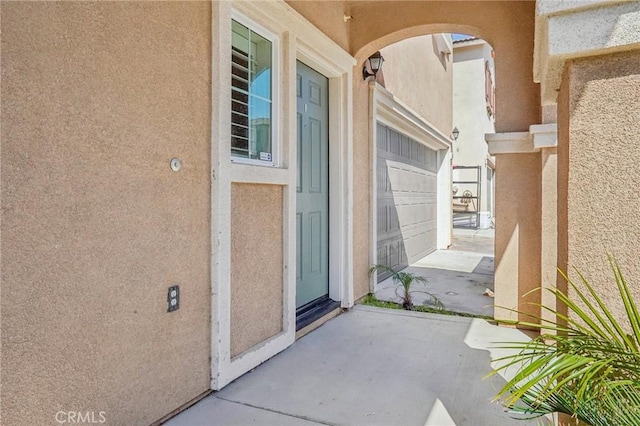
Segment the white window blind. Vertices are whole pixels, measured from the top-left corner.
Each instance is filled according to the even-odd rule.
[[[231,146],[232,156],[255,160],[272,162],[272,43],[268,40],[235,20],[232,23],[232,65]]]

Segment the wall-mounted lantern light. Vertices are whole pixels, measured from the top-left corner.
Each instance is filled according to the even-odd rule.
[[[452,139],[455,141],[457,141],[460,132],[456,125],[453,130],[452,133]]]
[[[368,57],[369,67],[373,73],[369,73],[367,69],[366,62],[363,68],[363,79],[367,81],[367,78],[372,76],[375,77],[381,68],[384,61],[384,59],[379,51]]]

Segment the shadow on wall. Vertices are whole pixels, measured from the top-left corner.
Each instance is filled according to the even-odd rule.
[[[436,249],[437,235],[437,152],[394,130],[378,123],[377,158],[377,183],[376,187],[377,207],[377,264],[384,264],[396,270],[400,270],[425,256]],[[390,275],[386,273],[378,275],[378,282]]]
[[[377,199],[377,259],[376,263],[388,266],[397,271],[406,268],[409,264],[400,222],[397,203],[389,176],[390,169],[389,160],[378,158],[377,169],[377,191],[376,195]],[[380,282],[391,276],[390,272],[378,272],[376,281]]]
[[[434,37],[432,37],[432,43],[433,51],[434,55],[438,58],[442,66],[446,71],[447,67],[447,59],[450,54],[451,56],[451,53],[444,53],[442,50],[441,46],[438,45],[438,42],[436,36],[442,36],[439,34],[434,34]]]

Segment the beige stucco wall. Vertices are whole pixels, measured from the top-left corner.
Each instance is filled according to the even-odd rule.
[[[496,51],[496,80],[500,82],[496,91],[498,116],[496,123],[496,132],[526,131],[531,124],[540,123],[540,98],[539,85],[533,82],[533,42],[535,11],[535,1],[475,1],[471,2],[429,1],[378,1],[373,2],[351,2],[349,10],[354,19],[350,21],[350,50],[361,65],[370,54],[392,43],[419,35],[438,33],[462,33],[477,36],[487,41]]]
[[[541,285],[544,290],[540,293],[540,299],[543,305],[551,308],[555,308],[556,299],[548,289],[555,289],[557,278],[557,241],[558,223],[557,210],[558,206],[557,177],[557,165],[558,161],[557,148],[546,148],[541,150],[541,225]],[[540,310],[541,317],[549,322],[558,320],[548,310]]]
[[[375,154],[369,142],[369,89],[367,83],[363,81],[361,73],[354,73],[353,112],[353,189],[354,218],[353,223],[353,273],[354,299],[357,300],[370,292],[370,286],[368,271],[371,266],[370,253],[371,244],[378,244],[371,239],[370,219],[371,205],[371,157]]]
[[[149,424],[209,389],[210,373],[210,176],[210,6],[207,2],[95,3],[2,2],[2,71],[1,245],[2,399],[2,425],[54,424],[57,411],[104,411],[107,424]],[[181,289],[180,310],[167,314],[167,288],[178,283]],[[172,156],[182,159],[182,171],[174,172],[168,167]]]
[[[562,83],[558,93],[557,114],[558,122],[557,171],[557,255],[557,268],[566,271],[567,267],[568,243],[568,204],[569,158],[569,121],[570,117],[569,78],[569,74],[566,68],[562,77]],[[556,283],[557,289],[566,293],[568,286],[565,279],[558,272]],[[558,301],[555,306],[559,312],[566,314],[566,306],[564,306]]]
[[[452,127],[452,54],[439,53],[433,35],[425,35],[404,40],[381,49],[381,53],[384,58],[383,69],[385,88],[402,102],[411,108],[445,134],[450,134]],[[450,39],[450,34],[444,36]]]
[[[540,303],[540,292],[535,292],[526,297],[521,296],[541,285],[540,251],[541,247],[540,221],[541,217],[541,160],[539,152],[529,154],[506,154],[496,155],[496,192],[501,195],[496,204],[495,265],[495,319],[515,319],[514,314],[502,308],[516,309],[524,314],[540,316],[540,310],[528,303]],[[519,320],[532,321],[525,315],[519,315]]]
[[[266,185],[233,183],[231,193],[231,356],[236,356],[282,331],[283,323],[283,187],[276,185]]]
[[[350,22],[344,20],[344,16],[348,14],[349,5],[342,1],[331,1],[285,0],[287,4],[293,8],[315,26],[321,29],[325,34],[346,51],[349,51],[349,36]]]
[[[637,130],[640,119],[640,50],[628,53],[577,60],[567,65],[558,107],[560,135],[559,162],[559,229],[566,229],[566,234],[559,234],[559,258],[561,266],[568,265],[581,271],[618,315],[622,316],[623,311],[606,257],[609,252],[617,259],[636,299],[640,301],[640,289],[636,284],[640,279],[640,264],[636,258],[640,248],[640,210],[637,205],[640,185],[640,171],[637,166],[640,155],[640,135]]]

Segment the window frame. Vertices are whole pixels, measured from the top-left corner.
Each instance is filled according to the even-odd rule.
[[[231,19],[246,27],[251,31],[259,35],[267,40],[271,43],[271,129],[271,161],[247,158],[239,156],[233,154],[230,145],[230,158],[232,163],[268,167],[280,167],[280,156],[281,144],[279,139],[280,131],[280,113],[279,115],[281,88],[279,84],[280,78],[280,40],[279,36],[236,10],[232,8],[231,15]],[[232,106],[230,102],[229,107],[229,125],[232,126]],[[229,32],[229,45],[231,50],[232,31]],[[233,82],[229,81],[231,91],[233,91]]]

